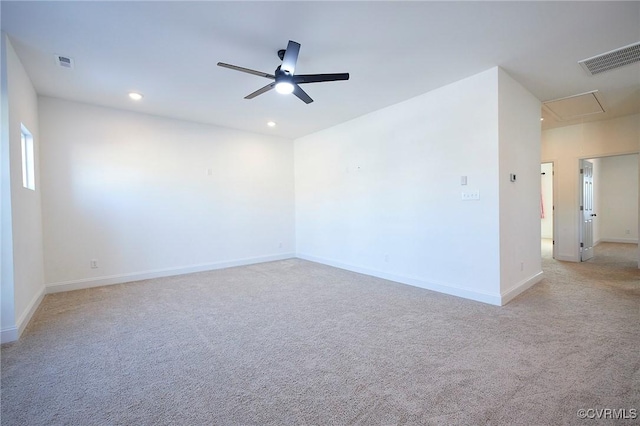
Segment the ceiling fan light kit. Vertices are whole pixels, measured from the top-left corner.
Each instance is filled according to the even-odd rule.
[[[349,73],[323,74],[295,75],[295,69],[300,48],[300,44],[290,40],[286,49],[278,50],[278,57],[282,60],[282,64],[271,74],[220,62],[216,65],[226,68],[255,75],[273,80],[273,82],[246,96],[245,99],[252,99],[275,88],[278,93],[284,94],[288,94],[292,93],[308,105],[314,100],[298,85],[302,84],[345,80],[349,80]]]
[[[294,90],[294,86],[291,82],[287,81],[281,81],[277,83],[276,82],[275,88],[278,93],[283,94],[289,94],[293,92]]]

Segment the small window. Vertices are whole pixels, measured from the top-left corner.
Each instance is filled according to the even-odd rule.
[[[21,124],[21,137],[22,159],[23,186],[28,189],[35,190],[35,164],[34,151],[33,136],[23,124]]]

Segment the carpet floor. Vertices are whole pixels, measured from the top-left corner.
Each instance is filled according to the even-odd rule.
[[[1,421],[3,425],[478,425],[638,424],[638,420],[581,420],[576,413],[581,409],[624,409],[627,417],[640,410],[640,272],[637,267],[637,244],[599,244],[593,261],[578,264],[555,261],[543,256],[544,280],[505,306],[496,307],[296,259],[47,295],[21,339],[1,347]]]

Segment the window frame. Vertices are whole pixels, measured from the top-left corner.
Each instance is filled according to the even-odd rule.
[[[33,136],[25,126],[21,122],[21,127],[20,131],[21,135],[22,173],[23,181],[23,187],[35,191],[35,157]]]

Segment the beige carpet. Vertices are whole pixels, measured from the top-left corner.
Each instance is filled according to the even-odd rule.
[[[503,307],[496,307],[299,260],[289,260],[169,278],[48,295],[20,341],[2,347],[1,425],[368,425],[385,424],[508,425],[611,424],[577,418],[579,408],[640,409],[640,282],[635,245],[616,244],[599,246],[604,254],[585,264],[563,263],[544,258],[545,280]],[[635,424],[628,419],[615,424]]]

